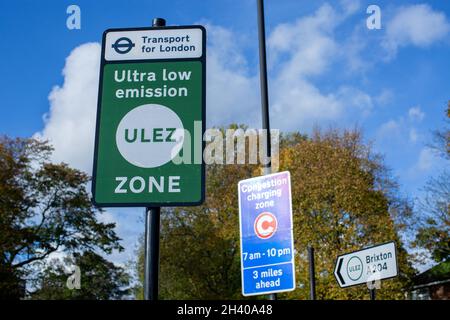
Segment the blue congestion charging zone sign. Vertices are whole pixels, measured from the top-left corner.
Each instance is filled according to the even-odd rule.
[[[244,296],[248,296],[290,291],[295,290],[295,277],[292,209],[290,175],[288,171],[244,180],[239,182],[239,206],[241,250],[241,262],[242,292]]]

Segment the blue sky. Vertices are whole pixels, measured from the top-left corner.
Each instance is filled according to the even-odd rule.
[[[372,141],[376,151],[385,155],[386,163],[400,183],[402,193],[412,198],[419,197],[422,188],[430,176],[438,174],[446,163],[435,157],[426,145],[431,139],[431,131],[444,126],[444,109],[450,97],[450,5],[447,1],[343,1],[266,0],[266,28],[268,43],[269,77],[272,125],[284,131],[297,130],[308,133],[314,124],[324,127],[352,128],[356,125],[362,128],[366,141]],[[237,122],[260,126],[259,103],[256,0],[176,1],[31,1],[16,0],[0,2],[0,58],[3,76],[0,80],[0,86],[3,100],[0,111],[0,134],[25,137],[35,135],[50,139],[56,147],[54,161],[64,161],[89,172],[92,164],[93,128],[95,116],[99,54],[99,44],[103,30],[114,27],[132,27],[149,25],[153,17],[165,17],[170,25],[205,24],[208,34],[208,87],[207,110],[208,126]],[[130,209],[108,211],[104,219],[117,222],[119,235],[125,239],[126,253],[115,257],[119,261],[132,257],[135,241],[143,229],[142,210]],[[368,4],[377,4],[382,10],[382,30],[368,30],[366,26]],[[77,4],[81,10],[81,30],[70,30],[66,28],[67,6]]]

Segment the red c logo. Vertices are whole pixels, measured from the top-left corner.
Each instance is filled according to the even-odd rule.
[[[254,225],[254,229],[255,233],[259,238],[264,239],[268,239],[272,237],[276,231],[277,229],[277,221],[276,217],[272,214],[268,212],[264,212],[260,214],[259,214],[255,220]]]

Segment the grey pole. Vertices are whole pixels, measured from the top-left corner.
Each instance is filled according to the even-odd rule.
[[[264,142],[265,149],[264,155],[268,157],[269,160],[267,164],[264,164],[264,175],[271,174],[271,139],[270,132],[269,109],[268,89],[267,72],[266,50],[265,35],[264,8],[263,0],[257,0],[257,12],[259,43],[259,53],[260,75],[261,106],[262,118],[262,128],[265,133],[265,144]],[[269,300],[277,300],[277,295],[275,294],[269,294]]]
[[[160,207],[147,207],[145,214],[145,253],[144,276],[144,300],[158,300],[159,278],[159,252],[160,230]],[[154,18],[152,22],[152,27],[161,27],[166,25],[166,21],[161,18]]]
[[[316,293],[315,274],[315,269],[314,252],[314,248],[312,247],[308,247],[309,270],[310,284],[310,300],[316,300]]]
[[[265,32],[264,11],[264,7],[263,0],[257,0],[258,18],[259,51],[260,73],[260,80],[261,102],[262,124],[262,128],[266,133],[266,140],[264,144],[265,148],[265,154],[269,160],[268,164],[264,164],[264,174],[271,174],[271,164],[270,160],[271,154],[271,143],[270,130],[269,109],[268,86],[267,73],[266,50]]]
[[[376,300],[376,290],[374,287],[373,289],[369,289],[370,295],[370,300]]]
[[[144,300],[158,300],[159,274],[159,254],[160,220],[160,207],[146,207],[145,240],[145,255],[144,278]]]

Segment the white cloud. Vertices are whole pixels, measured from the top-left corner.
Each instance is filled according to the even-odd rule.
[[[401,116],[396,119],[392,119],[384,123],[378,128],[377,133],[377,138],[381,141],[392,143],[397,143],[402,144],[403,148],[405,142],[408,141],[413,144],[417,143],[424,136],[416,129],[416,123],[422,121],[425,116],[425,114],[421,111],[420,107],[414,107],[409,109],[406,116]]]
[[[429,171],[433,166],[436,160],[436,156],[434,152],[430,148],[424,147],[421,151],[419,155],[418,160],[415,166],[414,167],[419,170],[422,171]]]
[[[435,174],[439,172],[448,165],[445,159],[441,158],[436,152],[436,151],[428,147],[422,147],[416,154],[416,160],[409,167],[405,172],[405,176],[408,180],[413,181],[419,181],[422,185],[430,176],[430,174]]]
[[[368,94],[358,89],[344,84],[327,92],[322,91],[314,83],[314,79],[331,71],[334,63],[345,58],[343,45],[336,42],[334,33],[339,25],[359,8],[359,2],[351,1],[341,1],[340,9],[335,9],[329,4],[322,5],[316,12],[290,23],[279,24],[268,36],[269,82],[269,96],[273,128],[284,130],[309,130],[314,123],[325,124],[359,120],[370,112],[373,104],[372,99]],[[253,74],[244,53],[246,43],[239,34],[228,29],[210,24],[206,24],[208,35],[207,94],[207,126],[225,125],[235,122],[256,126],[260,126],[260,111],[259,78],[257,74]]]
[[[345,15],[351,15],[357,13],[361,8],[361,1],[359,0],[340,0],[339,2],[344,11]]]
[[[408,112],[409,119],[413,121],[419,121],[419,122],[423,120],[425,116],[424,111],[423,113],[420,107],[412,107],[414,108],[410,108]]]
[[[343,7],[344,12],[337,11],[330,4],[324,4],[313,14],[299,19],[293,23],[287,23],[277,26],[268,38],[268,46],[270,53],[275,56],[274,60],[278,62],[273,69],[274,77],[271,83],[272,107],[273,122],[276,127],[283,130],[308,130],[315,124],[321,124],[359,120],[367,115],[371,110],[373,103],[372,99],[369,95],[354,87],[343,85],[328,92],[321,91],[314,83],[315,77],[325,75],[339,59],[345,59],[343,45],[336,42],[334,33],[347,16],[353,13],[356,8],[351,6]]]
[[[244,123],[251,126],[258,125],[257,121],[259,113],[259,91],[254,89],[259,87],[259,82],[257,77],[248,74],[248,69],[247,62],[237,42],[238,37],[229,30],[222,27],[216,26],[210,24],[205,26],[208,30],[207,71],[207,126],[227,125],[231,123]]]
[[[378,96],[375,97],[375,102],[380,105],[383,106],[384,106],[393,101],[394,97],[394,94],[392,90],[388,89],[383,89]]]
[[[315,76],[322,76],[328,72],[336,60],[342,58],[342,46],[335,41],[334,32],[341,23],[359,7],[359,2],[341,1],[341,13],[328,4],[323,5],[313,14],[299,19],[292,23],[278,25],[268,37],[268,50],[276,62],[269,78],[271,111],[274,127],[284,130],[309,130],[314,123],[324,124],[339,121],[356,121],[368,114],[373,106],[372,98],[366,93],[353,87],[345,85],[326,92],[319,89],[313,82]],[[51,140],[55,148],[54,161],[64,161],[77,168],[91,173],[94,141],[95,120],[98,85],[100,45],[96,43],[88,43],[75,48],[68,57],[63,71],[64,79],[63,85],[54,87],[49,97],[50,109],[45,121],[45,128],[35,136]],[[259,76],[251,73],[242,48],[245,42],[235,33],[223,27],[207,24],[208,35],[207,96],[207,126],[224,125],[234,122],[256,126],[260,126]]]
[[[379,140],[391,140],[391,142],[393,138],[397,138],[401,136],[401,127],[402,127],[399,121],[393,120],[391,119],[380,126],[377,133],[377,136]]]
[[[329,4],[325,4],[318,9],[313,15],[301,18],[293,23],[287,23],[281,24],[275,28],[268,38],[268,50],[276,57],[284,53],[288,55],[288,59],[282,64],[280,72],[280,77],[287,82],[300,76],[306,76],[317,75],[323,73],[336,56],[338,46],[334,40],[333,32],[340,20],[335,11]]]
[[[35,133],[35,137],[42,139],[48,139],[55,149],[51,160],[55,162],[66,162],[71,166],[91,174],[92,170],[97,103],[100,54],[100,45],[96,43],[87,43],[75,48],[67,58],[63,71],[64,80],[62,86],[55,86],[49,95],[50,108],[48,113],[44,116],[44,127],[42,131]],[[209,39],[207,76],[208,80],[207,94],[208,100],[208,125],[228,124],[232,122],[248,123],[252,119],[258,119],[259,111],[259,91],[255,90],[259,83],[256,77],[248,76],[246,72],[246,61],[233,42],[234,34],[225,28],[210,26],[208,29]],[[127,249],[123,252],[115,252],[107,258],[115,262],[123,263],[133,258],[138,236],[143,233],[142,224],[139,220],[139,210],[133,209],[110,209],[98,216],[100,222],[107,223],[115,222],[117,235],[123,239],[122,245]]]
[[[49,113],[44,116],[45,126],[43,130],[35,134],[36,137],[49,140],[55,149],[52,160],[56,162],[66,162],[71,166],[91,174],[92,168],[98,88],[98,80],[100,56],[100,45],[96,43],[86,43],[74,49],[67,58],[63,71],[64,81],[62,86],[55,86],[49,96],[50,108]],[[134,209],[130,209],[123,215],[124,209],[109,209],[98,216],[98,221],[105,223],[116,223],[116,232],[123,240],[122,245],[127,249],[123,252],[115,252],[107,258],[122,264],[132,258],[135,243],[142,230],[142,223],[138,222],[139,213]]]
[[[411,128],[409,132],[409,139],[412,143],[416,143],[418,141],[419,137],[419,136],[416,129],[415,128]]]
[[[116,227],[115,229],[118,236],[121,240],[120,244],[126,249],[122,252],[114,251],[109,255],[105,255],[106,258],[121,265],[133,260],[136,258],[135,251],[139,243],[139,238],[144,232],[143,214],[145,210],[137,208],[110,208],[103,215],[106,213],[106,217],[100,218],[103,223],[116,223]],[[128,271],[133,272],[133,269]]]
[[[109,224],[107,223],[112,223],[116,222],[116,220],[114,216],[114,213],[110,211],[103,211],[102,213],[97,215],[97,220],[102,223]]]
[[[386,23],[386,37],[383,44],[388,51],[391,59],[395,55],[399,47],[410,45],[421,47],[427,47],[447,37],[450,31],[450,25],[444,13],[433,10],[428,4],[420,4],[416,5],[404,6],[398,8],[395,15]]]
[[[91,173],[93,156],[95,123],[100,55],[100,45],[96,43],[88,43],[75,48],[68,57],[63,71],[64,81],[63,86],[55,86],[49,95],[50,107],[49,113],[45,115],[45,128],[34,135],[42,139],[48,139],[55,149],[53,156],[53,162],[65,162],[78,169]]]
[[[65,162],[78,169],[91,173],[94,145],[95,119],[97,104],[99,63],[100,59],[100,45],[96,43],[88,43],[75,48],[68,57],[63,71],[64,81],[63,86],[55,86],[49,95],[50,107],[49,113],[44,116],[45,126],[43,130],[35,134],[36,137],[49,140],[54,147],[53,162]],[[209,39],[207,74],[207,120],[209,126],[230,124],[231,122],[244,123],[251,125],[260,125],[255,121],[259,116],[259,91],[255,90],[260,85],[257,76],[249,76],[246,71],[246,60],[234,42],[235,35],[225,28],[209,25],[208,30]]]

